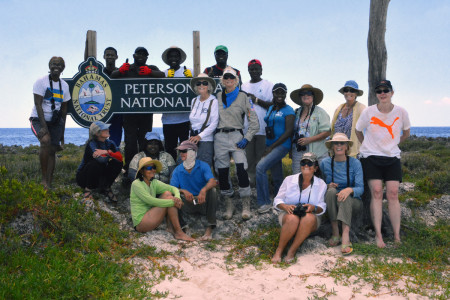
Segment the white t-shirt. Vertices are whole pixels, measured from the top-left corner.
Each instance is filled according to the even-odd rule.
[[[390,113],[383,113],[378,110],[377,105],[372,105],[365,109],[362,113],[356,125],[356,130],[363,132],[365,128],[363,143],[360,148],[360,155],[365,158],[372,155],[378,156],[395,157],[400,158],[400,154],[401,152],[398,146],[402,132],[402,130],[408,130],[411,126],[407,111],[399,106],[395,105]]]
[[[46,75],[35,82],[33,86],[33,94],[41,95],[44,99],[42,105],[44,113],[45,121],[51,121],[52,115],[51,102],[52,96],[55,101],[55,110],[60,110],[61,103],[69,101],[71,97],[68,84],[61,78],[61,84],[62,92],[60,89],[59,82],[52,81],[53,89],[51,91],[50,84],[49,75]],[[38,118],[38,114],[34,105],[30,117],[34,118]]]
[[[327,190],[327,186],[325,182],[321,179],[315,176],[314,177],[314,182],[312,186],[312,191],[310,187],[302,191],[300,199],[299,177],[300,173],[288,176],[287,176],[280,187],[278,193],[274,199],[273,205],[277,210],[281,210],[276,206],[280,204],[295,205],[301,203],[306,204],[308,203],[317,206],[321,207],[323,211],[316,215],[321,215],[326,211],[325,194]]]
[[[163,124],[176,124],[183,123],[189,121],[189,113],[163,113],[161,119]],[[174,72],[174,77],[185,77],[184,73],[184,66],[180,66],[180,68]],[[164,71],[166,77],[167,77],[169,68]],[[191,72],[193,75],[193,73],[192,69],[188,68]]]
[[[212,101],[211,110],[207,125],[209,125],[198,135],[201,137],[201,141],[214,141],[214,133],[216,129],[219,122],[218,101],[215,96],[211,95],[208,99],[204,101],[200,101],[200,96],[198,96],[192,100],[192,105],[191,111],[189,117],[190,122],[193,130],[200,130],[206,119],[211,100]]]
[[[274,84],[264,79],[256,83],[251,83],[249,81],[241,85],[241,90],[254,95],[259,99],[264,101],[271,102],[273,97],[272,90]],[[256,135],[265,135],[265,130],[266,124],[264,120],[267,110],[256,104],[252,104],[258,117],[260,128]],[[245,116],[244,127],[244,133],[246,133],[248,129],[248,120]]]

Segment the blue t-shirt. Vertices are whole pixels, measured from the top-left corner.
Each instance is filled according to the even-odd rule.
[[[358,159],[349,156],[349,171],[350,187],[352,187],[354,192],[353,197],[356,198],[360,198],[364,191],[363,174],[361,163]],[[340,162],[334,161],[334,183],[338,184],[337,190],[340,191],[347,187],[347,178],[346,161]],[[331,183],[332,178],[331,157],[327,157],[322,161],[320,165],[320,169],[324,175],[326,184]]]
[[[286,105],[279,110],[274,110],[274,105],[269,107],[269,108],[264,119],[268,127],[273,127],[275,138],[273,139],[268,139],[266,135],[266,146],[272,145],[275,141],[279,139],[281,135],[286,131],[285,122],[285,118],[289,115],[295,115],[294,111],[292,107],[288,105]],[[283,142],[282,146],[288,149],[291,147],[291,136],[284,142]]]
[[[202,188],[206,185],[209,180],[214,177],[212,173],[209,165],[205,162],[196,159],[195,165],[190,173],[184,169],[183,164],[178,165],[173,172],[170,184],[171,185],[178,188],[187,190],[195,196],[197,196]]]

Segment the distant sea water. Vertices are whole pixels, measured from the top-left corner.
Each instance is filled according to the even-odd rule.
[[[15,145],[25,147],[31,145],[40,145],[37,139],[33,134],[30,128],[0,128],[0,144],[7,146]],[[450,137],[450,127],[411,127],[411,135],[430,137],[434,138],[439,137]],[[65,143],[71,143],[77,145],[84,145],[88,137],[88,128],[66,128],[65,133]],[[152,131],[159,133],[163,140],[162,128],[158,127]]]

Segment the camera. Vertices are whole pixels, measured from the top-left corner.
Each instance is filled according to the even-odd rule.
[[[192,137],[197,136],[200,132],[201,131],[197,130],[190,129],[190,136]]]
[[[306,214],[307,207],[303,206],[303,204],[299,203],[295,208],[293,211],[293,215],[294,214],[301,218],[302,216],[303,218]]]
[[[51,119],[50,124],[55,125],[57,125],[59,122],[61,118],[61,111],[59,110],[53,110],[52,114],[52,118]]]
[[[271,140],[275,138],[274,130],[273,127],[268,127],[270,126],[266,127],[265,128],[266,134],[266,138]]]
[[[305,145],[300,145],[298,144],[298,140],[305,137],[305,135],[296,133],[294,139],[293,143],[294,142],[295,143],[297,152],[304,151],[308,150],[307,149]]]

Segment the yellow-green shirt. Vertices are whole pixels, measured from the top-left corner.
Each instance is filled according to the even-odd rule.
[[[175,187],[164,183],[156,179],[152,180],[149,186],[143,181],[137,179],[131,184],[130,201],[131,213],[133,222],[133,226],[137,226],[141,221],[147,211],[154,207],[174,207],[174,201],[170,199],[164,199],[156,198],[156,194],[157,195],[161,194],[167,191],[171,192],[176,197],[181,199],[179,190]]]

